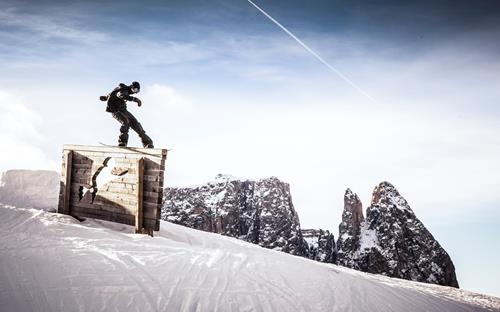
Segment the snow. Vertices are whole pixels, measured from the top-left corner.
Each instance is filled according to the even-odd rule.
[[[365,220],[361,223],[360,230],[360,244],[359,251],[362,252],[366,249],[370,249],[374,247],[377,248],[379,245],[375,229],[370,229],[368,228],[368,224]]]
[[[312,237],[304,236],[303,238],[306,242],[309,247],[312,247],[316,249],[318,248],[318,237]]]
[[[500,299],[453,288],[419,283],[368,274],[267,249],[232,238],[191,229],[166,222],[161,222],[161,232],[155,232],[155,237],[133,234],[130,226],[90,219],[81,223],[69,216],[37,210],[8,207],[0,207],[0,305],[4,311],[308,311],[500,311]]]
[[[193,189],[205,187],[208,185],[212,185],[225,184],[234,181],[243,181],[247,180],[245,179],[228,174],[217,174],[214,178],[214,179],[206,183],[185,185],[178,188],[189,188]]]
[[[227,194],[227,190],[225,189],[222,190],[213,196],[211,196],[205,199],[205,202],[206,206],[212,209],[215,209],[217,205],[223,201]]]

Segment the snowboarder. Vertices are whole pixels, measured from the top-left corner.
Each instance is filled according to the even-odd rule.
[[[142,104],[141,100],[136,97],[131,96],[131,94],[137,94],[140,90],[140,83],[135,81],[130,86],[120,83],[108,96],[100,96],[100,101],[107,101],[106,111],[112,114],[116,120],[121,123],[120,134],[118,141],[118,146],[126,147],[128,143],[128,136],[129,128],[131,128],[140,136],[142,143],[145,148],[154,148],[152,140],[146,133],[139,122],[137,120],[127,109],[126,101],[133,101],[137,103],[140,108]]]

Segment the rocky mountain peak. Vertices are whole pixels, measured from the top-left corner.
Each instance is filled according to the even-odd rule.
[[[354,224],[360,224],[364,219],[362,211],[362,204],[357,194],[353,193],[348,187],[344,196],[344,211],[342,217],[343,221],[350,222]]]
[[[164,197],[164,205],[162,211],[162,219],[193,228],[222,234],[241,239],[268,248],[324,262],[336,263],[335,236],[328,231],[312,229],[306,230],[301,229],[298,215],[293,206],[289,184],[282,181],[274,176],[256,181],[246,180],[241,180],[230,175],[224,175],[218,174],[213,181],[196,187],[174,188],[165,188]]]
[[[361,229],[361,223],[365,220],[362,211],[362,204],[357,194],[354,193],[348,188],[345,193],[344,198],[344,208],[342,216],[342,221],[339,227],[339,238],[337,242],[338,258],[338,263],[345,266],[352,267],[352,260],[350,254],[359,248],[360,235]]]
[[[411,280],[450,286],[458,287],[454,266],[449,256],[415,215],[404,198],[390,182],[382,182],[374,189],[371,205],[367,208],[366,219],[359,224],[359,232],[355,232],[358,228],[356,224],[352,222],[353,218],[350,192],[346,192],[344,213],[342,222],[339,228],[339,239],[337,243],[339,250],[339,264],[367,272],[374,273]]]
[[[217,175],[214,181],[192,188],[166,188],[164,194],[164,206],[162,210],[162,219],[197,229],[218,233],[239,238],[269,248],[303,256],[307,254],[306,244],[302,237],[298,215],[293,206],[289,184],[281,181],[277,177],[272,177],[255,181],[238,179],[228,175]]]
[[[377,185],[374,190],[372,195],[372,199],[371,206],[376,206],[388,208],[395,208],[407,211],[412,212],[411,208],[405,199],[391,183],[385,181]]]

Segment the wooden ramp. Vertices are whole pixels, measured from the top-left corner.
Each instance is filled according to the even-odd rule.
[[[100,219],[125,224],[134,225],[136,233],[142,233],[152,235],[153,231],[158,231],[163,195],[164,172],[167,153],[167,149],[149,149],[128,147],[64,145],[63,154],[58,212],[78,217],[86,217]]]

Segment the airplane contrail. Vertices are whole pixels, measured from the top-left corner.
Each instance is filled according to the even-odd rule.
[[[338,70],[331,65],[318,54],[314,51],[297,37],[290,31],[281,24],[261,8],[254,3],[250,0],[246,0],[251,4],[264,15],[268,18],[274,23],[278,26],[296,41],[306,50],[314,56],[318,60],[326,66],[343,80],[353,87],[359,92],[372,101],[375,102],[375,100],[366,92],[347,77]]]

